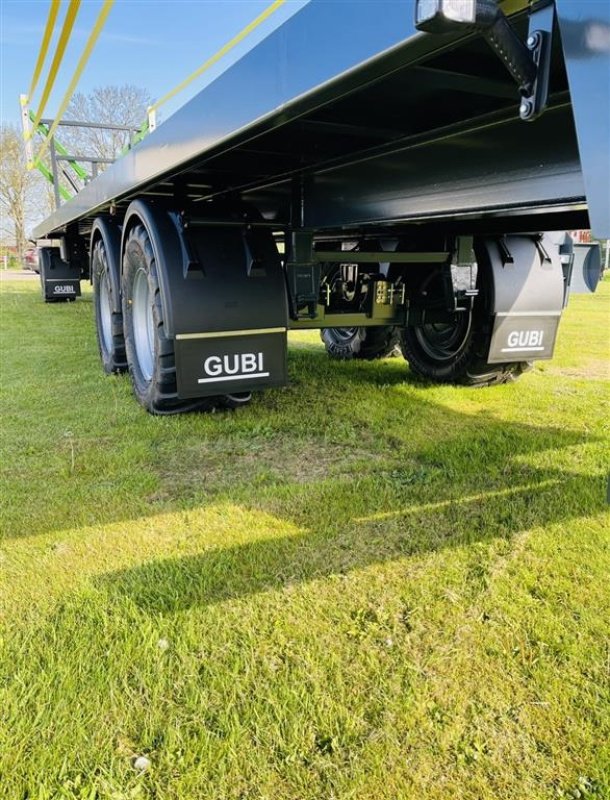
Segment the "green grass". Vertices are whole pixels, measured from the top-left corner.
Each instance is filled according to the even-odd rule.
[[[158,800],[339,800],[527,800],[610,797],[610,528],[606,502],[609,443],[610,281],[593,297],[574,297],[562,323],[556,356],[510,386],[475,391],[413,383],[402,359],[358,364],[329,362],[315,333],[291,335],[289,388],[263,393],[240,412],[153,419],[136,406],[126,377],[104,378],[98,365],[90,293],[75,305],[42,305],[36,282],[2,285],[2,487],[0,726],[0,795],[3,800],[154,798]],[[140,775],[132,765],[139,754],[150,758],[151,769]]]

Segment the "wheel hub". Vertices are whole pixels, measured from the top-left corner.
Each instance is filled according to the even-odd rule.
[[[134,342],[138,364],[144,380],[148,382],[152,379],[154,368],[154,323],[151,298],[147,273],[143,269],[139,269],[135,276],[133,294],[133,322]]]
[[[110,353],[112,349],[112,313],[107,271],[105,269],[100,276],[99,291],[99,302],[100,320],[102,344],[106,353]]]
[[[465,346],[471,329],[471,313],[456,314],[453,323],[425,323],[415,329],[415,333],[420,345],[427,355],[437,361],[449,361],[455,358]]]

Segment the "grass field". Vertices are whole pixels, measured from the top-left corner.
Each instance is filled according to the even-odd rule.
[[[161,800],[535,800],[565,798],[610,798],[610,528],[606,495],[610,434],[610,280],[592,297],[574,297],[562,323],[556,356],[510,386],[477,390],[413,383],[402,359],[357,364],[329,362],[315,334],[291,335],[289,388],[264,393],[239,412],[152,419],[134,403],[127,377],[103,377],[95,346],[90,293],[74,305],[44,306],[35,281],[2,285],[2,486],[0,726],[0,799]],[[144,773],[133,767],[139,755],[151,761]]]

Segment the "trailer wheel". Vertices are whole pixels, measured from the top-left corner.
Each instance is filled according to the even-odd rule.
[[[329,328],[321,330],[321,337],[329,357],[340,360],[360,359],[371,360],[399,354],[399,330],[392,326],[374,326],[369,327]]]
[[[133,389],[137,399],[150,413],[159,415],[178,413],[205,407],[204,403],[179,400],[177,393],[176,371],[173,341],[165,336],[157,272],[153,250],[148,234],[143,225],[139,224],[132,228],[128,235],[123,258],[122,289],[122,300],[126,353]]]
[[[99,351],[104,371],[108,374],[126,372],[127,364],[123,326],[123,314],[114,310],[116,306],[113,290],[113,283],[110,277],[106,247],[103,240],[99,238],[94,245],[91,262],[91,274],[94,293],[94,303],[96,330]]]
[[[457,314],[452,322],[442,323],[430,323],[404,328],[401,332],[401,350],[411,369],[420,378],[439,383],[453,383],[472,386],[483,386],[507,383],[515,380],[532,366],[529,362],[489,364],[486,359],[492,332],[491,322],[478,318],[474,312],[462,312]]]
[[[134,392],[139,402],[152,414],[163,415],[210,410],[217,407],[236,408],[247,404],[251,398],[250,392],[193,400],[178,399],[175,357],[173,341],[165,335],[161,297],[155,258],[149,235],[142,224],[137,224],[129,233],[124,251],[122,286],[125,342],[130,375]]]

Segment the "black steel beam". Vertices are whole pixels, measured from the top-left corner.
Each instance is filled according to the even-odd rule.
[[[421,81],[420,85],[429,89],[439,89],[468,94],[476,94],[516,101],[518,100],[518,93],[513,82],[505,82],[476,75],[425,66],[418,66],[413,68],[413,76],[415,81]]]
[[[355,251],[315,251],[315,261],[323,263],[375,264],[388,262],[410,264],[433,263],[445,263],[451,255],[447,252],[404,252],[382,251],[369,252]]]
[[[519,121],[514,87],[498,73],[477,34],[434,36],[416,34],[413,25],[414,0],[380,0],[365,2],[312,0],[305,8],[236,63],[173,116],[36,229],[35,236],[44,236],[143,194],[191,200],[241,194],[277,225],[304,224],[319,232],[442,219],[443,225],[494,218],[508,220],[521,214],[527,221],[540,214],[540,230],[559,219],[581,218],[586,203],[577,139],[572,117],[572,98],[567,92],[562,51],[557,52],[552,84],[555,104],[538,120],[526,125]],[[567,50],[568,57],[585,76],[587,64],[594,62],[598,78],[609,61],[606,56],[587,56]],[[602,167],[608,161],[603,136],[594,137],[590,150]],[[506,0],[500,4],[507,13],[526,11],[528,0]],[[592,15],[598,4],[593,0],[581,0],[577,6]],[[518,31],[527,30],[525,13],[517,19]],[[608,189],[601,180],[597,195]]]

